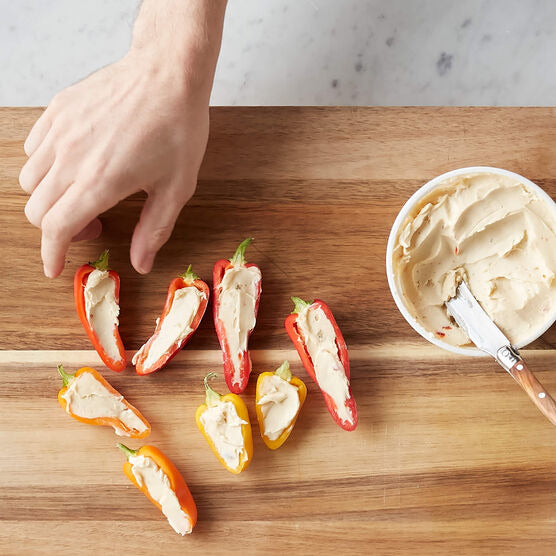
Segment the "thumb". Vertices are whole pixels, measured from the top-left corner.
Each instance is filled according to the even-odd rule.
[[[131,262],[136,271],[142,274],[148,273],[152,268],[155,256],[161,247],[167,242],[170,237],[177,219],[184,203],[172,194],[173,188],[169,187],[162,191],[154,191],[150,193],[144,205],[138,222],[133,233],[130,250],[130,256]]]

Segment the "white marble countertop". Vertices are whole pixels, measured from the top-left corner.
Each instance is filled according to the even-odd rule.
[[[218,65],[212,101],[216,105],[553,105],[556,94],[556,0],[229,0],[221,58]],[[139,4],[138,0],[0,0],[0,106],[46,105],[57,91],[123,55],[129,45],[131,28]]]

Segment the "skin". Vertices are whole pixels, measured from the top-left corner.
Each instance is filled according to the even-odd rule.
[[[180,211],[195,191],[198,172],[207,144],[209,125],[209,99],[220,46],[226,1],[222,0],[145,0],[135,23],[131,48],[123,58],[57,94],[30,131],[24,145],[28,159],[20,174],[20,185],[30,196],[25,208],[27,219],[42,231],[41,253],[46,277],[56,277],[62,272],[70,242],[98,237],[103,229],[99,215],[133,193],[143,190],[148,196],[132,237],[130,252],[131,263],[139,273],[149,273],[157,252],[169,238]]]

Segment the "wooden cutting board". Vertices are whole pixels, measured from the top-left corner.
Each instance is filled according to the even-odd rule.
[[[384,268],[386,240],[395,215],[412,192],[430,178],[457,166],[494,165],[524,174],[556,197],[556,109],[546,108],[219,108],[213,110],[211,136],[196,195],[183,211],[171,241],[161,251],[152,274],[140,277],[131,269],[128,258],[129,239],[144,197],[131,197],[103,216],[104,232],[100,240],[71,246],[64,275],[55,280],[44,279],[39,254],[40,234],[23,217],[26,195],[18,188],[18,172],[25,160],[22,144],[40,109],[0,109],[1,262],[0,281],[0,554],[54,553],[63,554],[283,553],[390,554],[553,554],[556,540],[556,432],[509,377],[490,360],[453,356],[426,343],[404,322],[389,293]],[[255,428],[254,462],[244,474],[235,477],[219,466],[194,424],[194,410],[203,400],[201,378],[210,369],[221,371],[221,359],[210,313],[186,349],[162,372],[139,378],[130,367],[122,376],[103,368],[87,340],[73,307],[72,281],[74,269],[109,246],[112,266],[121,274],[121,332],[128,350],[136,350],[152,331],[170,280],[190,263],[208,281],[215,260],[230,256],[239,241],[252,234],[256,239],[247,256],[263,268],[263,296],[252,344],[255,373],[274,368],[287,357],[296,373],[308,382],[309,395],[290,440],[276,453],[266,449]],[[192,536],[183,539],[173,532],[162,515],[130,484],[122,472],[123,458],[112,430],[90,427],[70,419],[57,404],[59,361],[71,372],[88,363],[95,366],[150,419],[154,431],[148,441],[170,455],[188,482],[199,507],[199,522]],[[361,418],[357,431],[346,434],[333,423],[314,384],[308,379],[282,327],[291,307],[289,295],[324,298],[331,307],[350,347],[353,389]],[[545,386],[556,393],[556,333],[553,329],[523,352]],[[244,394],[254,423],[254,379]]]

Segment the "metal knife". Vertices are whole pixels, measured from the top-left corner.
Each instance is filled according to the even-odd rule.
[[[457,323],[479,349],[491,355],[514,379],[525,391],[538,408],[549,420],[552,424],[556,425],[556,403],[528,368],[517,350],[490,318],[473,295],[466,282],[462,280],[456,291],[456,295],[446,302],[447,309]]]

